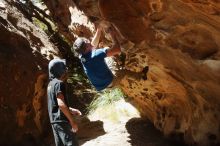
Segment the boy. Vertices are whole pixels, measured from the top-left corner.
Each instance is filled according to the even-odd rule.
[[[81,115],[81,112],[77,109],[76,109],[69,107],[69,105],[67,97],[65,91],[65,82],[67,78],[67,75],[66,64],[65,60],[58,59],[54,59],[50,61],[48,66],[49,70],[49,77],[50,81],[48,85],[47,91],[48,97],[48,109],[50,121],[52,128],[55,140],[55,142],[56,146],[78,146],[78,143],[76,139],[75,134],[77,132],[78,128],[77,124],[73,121],[73,116],[80,115]]]

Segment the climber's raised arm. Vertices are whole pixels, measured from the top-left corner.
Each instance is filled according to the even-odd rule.
[[[98,46],[101,34],[101,30],[103,30],[99,27],[98,27],[94,36],[91,42],[92,46],[94,46],[96,49],[97,47]]]
[[[121,53],[121,50],[120,45],[117,39],[117,32],[113,26],[112,26],[108,28],[108,32],[110,33],[113,43],[113,46],[107,50],[107,55],[108,57],[111,56],[117,55]]]

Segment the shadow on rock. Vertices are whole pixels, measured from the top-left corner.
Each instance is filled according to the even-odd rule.
[[[130,142],[132,146],[176,146],[176,145],[180,146],[184,146],[184,144],[180,141],[170,141],[170,139],[165,138],[161,132],[155,128],[153,124],[148,120],[140,118],[133,118],[126,123],[126,128],[129,134],[131,135],[129,136],[130,140],[129,142]]]
[[[104,130],[103,126],[103,122],[101,121],[90,121],[87,117],[83,117],[79,119],[77,119],[77,122],[79,126],[79,130],[77,134],[78,136],[79,144],[81,145],[85,143],[85,142],[90,140],[93,139],[94,139],[102,135],[106,134],[106,132]]]

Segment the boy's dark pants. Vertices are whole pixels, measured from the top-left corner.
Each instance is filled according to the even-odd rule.
[[[79,146],[78,142],[76,138],[76,134],[72,132],[72,128],[69,123],[53,123],[52,126],[56,146]]]

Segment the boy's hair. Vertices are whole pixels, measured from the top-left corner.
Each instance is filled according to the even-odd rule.
[[[84,53],[86,49],[86,43],[90,42],[85,38],[81,37],[80,37],[76,39],[73,45],[72,49],[73,53],[75,51],[78,55]]]
[[[49,74],[49,79],[60,78],[66,71],[66,60],[62,59],[54,59],[50,61],[48,66]]]

